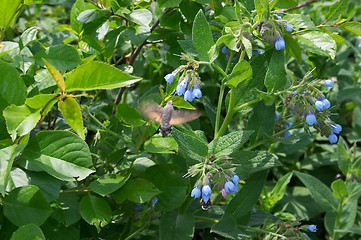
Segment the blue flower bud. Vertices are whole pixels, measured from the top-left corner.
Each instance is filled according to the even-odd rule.
[[[207,184],[203,186],[202,191],[202,195],[209,195],[213,192],[212,191],[209,185]]]
[[[324,85],[326,85],[328,87],[332,87],[333,81],[331,80],[324,80]]]
[[[228,47],[226,46],[225,45],[222,49],[222,53],[226,55],[228,50]]]
[[[210,197],[210,195],[206,195],[202,194],[202,198],[205,203],[207,203],[209,201]]]
[[[239,177],[237,175],[233,175],[232,178],[233,182],[237,185],[240,181]]]
[[[255,51],[255,55],[262,54],[262,51],[258,49],[258,50]]]
[[[280,38],[276,40],[275,47],[277,50],[280,50],[285,48],[285,42],[282,36]]]
[[[202,93],[198,86],[194,86],[193,91],[193,95],[197,98],[198,98],[202,97]]]
[[[275,120],[277,120],[279,116],[279,114],[277,113],[275,113]]]
[[[319,100],[317,100],[316,102],[315,100],[314,106],[315,104],[315,108],[319,111],[323,111],[325,108],[325,106],[323,102]]]
[[[184,100],[189,101],[189,102],[193,101],[195,97],[193,93],[193,90],[192,89],[188,89],[185,93],[184,96]]]
[[[337,124],[333,124],[335,125],[331,125],[332,130],[334,133],[339,134],[342,130],[342,129],[341,125]]]
[[[179,95],[179,96],[184,94],[187,86],[188,80],[188,78],[185,78],[185,79],[181,81],[178,85],[176,90],[176,94]]]
[[[361,62],[357,65],[360,67],[361,67]]]
[[[329,100],[325,98],[320,101],[324,104],[324,109],[326,109],[330,108],[331,104]]]
[[[331,133],[328,137],[330,143],[332,144],[337,143],[338,139],[338,137],[333,133]]]
[[[317,226],[312,224],[313,225],[309,225],[308,228],[308,230],[311,232],[316,232],[317,230]]]
[[[312,125],[318,122],[317,121],[317,120],[314,114],[310,112],[309,112],[307,116],[306,117],[306,122],[308,125]]]
[[[201,195],[200,187],[199,186],[195,186],[191,193],[191,197],[199,198]]]
[[[164,78],[166,82],[170,83],[169,84],[173,82],[171,81],[173,81],[175,76],[173,72],[168,74],[167,74]]]
[[[284,27],[286,31],[291,32],[293,30],[293,26],[291,24],[287,23],[286,23]]]

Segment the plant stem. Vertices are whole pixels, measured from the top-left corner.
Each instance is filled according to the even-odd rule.
[[[263,99],[256,99],[252,100],[239,106],[233,110],[236,112],[242,109],[243,108],[244,108],[258,102],[262,100]]]
[[[230,91],[230,99],[228,108],[226,116],[220,129],[217,135],[215,135],[215,139],[223,135],[227,128],[230,121],[231,120],[234,113],[234,108],[236,96],[236,88],[232,87]]]
[[[338,232],[334,230],[338,228],[340,222],[340,218],[342,213],[342,208],[344,199],[345,198],[341,197],[338,208],[336,214],[336,219],[335,223],[334,228],[332,239],[335,240],[339,239],[338,238]]]

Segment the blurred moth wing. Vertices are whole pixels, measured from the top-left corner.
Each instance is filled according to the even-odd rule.
[[[198,111],[184,110],[174,110],[172,117],[169,123],[171,125],[177,125],[181,124],[197,119],[202,114]]]
[[[159,107],[159,105],[153,101],[145,101],[140,103],[140,110],[142,114],[151,120],[160,123],[162,119],[162,116],[163,108]]]

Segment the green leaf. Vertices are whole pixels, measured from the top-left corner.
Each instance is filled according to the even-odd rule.
[[[337,48],[336,43],[329,34],[321,32],[315,31],[311,31],[307,33],[299,36],[298,37],[298,42],[307,50],[313,53],[318,55],[331,57],[331,59],[335,59],[336,49]]]
[[[48,70],[52,77],[55,81],[57,85],[61,92],[62,94],[65,90],[65,82],[63,77],[61,73],[49,63],[43,58],[41,58],[42,60],[45,64]]]
[[[283,19],[285,20],[294,27],[297,28],[309,29],[314,30],[318,30],[318,29],[313,22],[307,15],[299,14],[286,14]]]
[[[23,136],[30,132],[37,124],[41,117],[40,110],[40,109],[35,110],[28,107],[28,106],[24,105],[20,106],[12,105],[8,107],[3,111],[3,115],[6,121],[7,127],[7,129],[13,141],[18,137],[16,136]]]
[[[336,232],[343,233],[350,233],[354,234],[361,235],[361,228],[346,228],[344,229],[337,229],[333,230]]]
[[[43,58],[56,69],[60,71],[65,70],[69,70],[73,69],[82,63],[82,62],[78,53],[74,48],[69,45],[62,44],[64,45],[61,45],[51,46],[35,54],[34,58],[39,65],[44,66],[44,62],[42,61],[42,57]]]
[[[20,38],[21,45],[22,47],[20,48],[23,48],[29,44],[30,43],[34,41],[36,41],[37,37],[36,36],[38,31],[38,27],[31,27],[27,29],[22,33],[22,34]]]
[[[85,64],[81,65],[71,72],[69,74],[66,80],[66,90],[69,91],[95,90],[96,89],[110,89],[124,87],[132,84],[141,80],[141,78],[132,76],[112,66],[102,62],[90,62]]]
[[[100,195],[103,196],[107,195],[115,191],[124,185],[125,182],[129,179],[130,175],[131,174],[128,173],[124,174],[106,174],[102,176],[96,180],[92,182],[89,186],[91,190]]]
[[[79,105],[74,98],[70,97],[69,97],[62,101],[58,101],[58,107],[59,109],[62,113],[65,120],[70,127],[84,140],[85,136],[83,128],[83,120],[81,110]]]
[[[77,19],[77,18],[81,12],[83,12],[85,9],[85,5],[84,0],[76,0],[75,4],[72,5],[70,16],[70,21],[72,29],[79,34],[80,34],[83,28],[83,23],[78,20]]]
[[[231,74],[228,79],[229,79],[226,84],[231,87],[235,87],[236,88],[240,83],[245,82],[245,84],[252,79],[252,69],[250,65],[247,61],[243,60],[239,62],[238,62],[233,69]]]
[[[337,144],[338,156],[338,161],[339,167],[342,172],[345,176],[347,176],[349,168],[351,167],[351,158],[349,149],[347,144],[343,138],[339,136],[339,140]]]
[[[211,142],[208,145],[208,155],[215,155],[216,157],[227,156],[228,156],[238,149],[248,140],[250,136],[254,131],[250,131],[244,130],[246,131],[239,131],[233,132],[215,139]]]
[[[287,186],[289,183],[292,177],[293,173],[291,172],[288,173],[280,178],[277,182],[270,195],[270,200],[271,198],[272,203],[276,204],[278,201],[282,199],[286,191]],[[274,206],[273,204],[272,208]]]
[[[44,240],[46,239],[43,233],[39,227],[37,225],[33,224],[28,224],[23,226],[22,226],[13,233],[11,239],[9,240]]]
[[[299,43],[295,40],[291,34],[285,34],[284,37],[286,47],[285,48],[288,54],[295,58],[296,59],[300,62],[302,62],[301,48],[300,47]]]
[[[5,195],[5,191],[8,184],[9,176],[15,157],[22,151],[25,146],[26,145],[13,145],[6,148],[0,149],[0,192],[3,196]]]
[[[18,71],[14,67],[7,63],[0,61],[0,77],[1,75],[0,82],[1,87],[0,90],[0,113],[8,106],[12,104],[18,105],[22,105],[25,101],[27,93],[26,87],[24,81],[20,77]],[[2,113],[1,116],[2,118]]]
[[[208,23],[206,19],[202,10],[199,10],[194,20],[192,31],[192,35],[193,41],[194,46],[197,50],[201,61],[209,61],[208,51],[209,51],[214,44],[214,42],[212,34]]]
[[[314,200],[326,211],[336,211],[338,205],[338,201],[337,200],[333,195],[330,189],[323,183],[316,178],[310,175],[295,171],[295,173],[297,176],[302,182],[309,190]]]
[[[154,196],[162,192],[156,188],[152,183],[144,179],[136,178],[138,179],[132,179],[127,181],[120,189],[113,193],[114,199],[115,199],[117,203],[121,203],[127,199],[136,203],[142,203],[150,201]]]
[[[211,233],[215,233],[220,235],[228,239],[247,239],[249,236],[243,231],[238,228],[236,216],[227,212],[222,216],[221,220],[211,227]]]
[[[107,220],[110,220],[111,216],[111,209],[107,201],[101,198],[90,195],[87,195],[82,198],[79,204],[79,212],[82,218],[88,223],[92,225],[100,225],[102,221],[103,222]]]
[[[145,151],[149,152],[150,153],[173,153],[173,154],[178,152],[178,145],[174,138],[170,136],[168,137],[163,138],[161,135],[153,135],[150,139],[145,142],[144,145]]]
[[[23,0],[11,0],[13,1],[5,0],[0,0],[0,7],[1,5],[0,12],[0,27],[5,28],[6,28],[10,25],[12,20],[13,20],[16,15],[17,11],[19,8],[22,1]]]
[[[42,131],[32,138],[25,149],[24,148],[23,156],[29,160],[29,162],[34,164],[58,179],[66,181],[82,180],[94,171],[87,168],[92,165],[92,161],[89,149],[86,143],[76,135],[70,132],[64,131]]]
[[[178,6],[179,4],[182,0],[158,0],[159,7],[165,8],[174,7]]]
[[[264,19],[268,19],[270,7],[269,9],[269,1],[267,0],[254,0],[255,7],[258,15],[259,16],[259,20]]]
[[[27,98],[25,101],[25,105],[29,106],[30,108],[37,109],[42,109],[42,115],[44,115],[50,111],[53,105],[58,101],[57,96],[60,94],[40,94],[31,98]]]
[[[197,138],[190,135],[182,132],[175,128],[174,127],[171,133],[172,133],[172,135],[177,142],[179,146],[179,151],[183,151],[186,156],[198,161],[202,161],[208,154],[208,149],[207,145]]]
[[[236,168],[236,170],[235,171],[241,175],[247,175],[251,173],[259,171],[268,169],[269,168],[280,166],[282,165],[274,154],[269,153],[265,151],[236,151],[229,156],[233,158],[232,162]]]
[[[186,240],[187,239],[191,240],[193,238],[195,225],[195,220],[193,214],[189,212],[182,214],[176,211],[172,211],[174,212],[169,212],[162,214],[160,221],[159,232],[159,240],[178,239],[182,239]]]
[[[133,11],[132,11],[130,15],[129,16],[131,21],[132,21],[137,24],[144,26],[149,26],[152,20],[152,14],[149,10],[145,9],[137,9]]]
[[[348,0],[338,0],[331,5],[326,17],[326,21],[332,20],[333,19],[340,18],[343,13],[347,11],[348,7]]]
[[[341,215],[340,219],[340,223],[338,226],[341,228],[350,228],[354,226],[354,224],[358,211],[358,201],[361,195],[361,187],[359,183],[351,181],[352,182],[348,182],[346,187],[347,189],[347,197],[344,198]]]
[[[341,179],[336,179],[338,180],[333,181],[331,185],[331,189],[333,190],[333,195],[336,197],[334,198],[347,197],[348,193],[347,191],[345,182]]]
[[[184,100],[184,98],[178,96],[174,96],[172,102],[173,100],[173,106],[176,107],[182,108],[185,109],[195,110],[196,108],[191,105],[188,101]]]
[[[268,91],[271,92],[275,92],[278,90],[284,89],[286,86],[287,80],[287,76],[285,68],[285,61],[284,54],[283,50],[277,51],[275,49],[271,58],[265,79],[265,85]]]
[[[196,15],[201,8],[202,10],[202,5],[191,0],[183,0],[179,5],[180,10],[187,20],[187,22],[193,22]]]
[[[120,104],[118,104],[116,108],[116,117],[119,121],[123,121],[126,124],[131,126],[138,127],[143,125],[146,123],[142,116],[134,107],[130,107],[128,104],[122,103]]]
[[[31,223],[41,226],[51,214],[52,212],[50,205],[42,194],[37,186],[29,185],[12,190],[9,194],[4,200],[3,205],[3,212],[6,217],[15,225],[19,227],[23,225]]]
[[[353,33],[359,36],[361,36],[361,23],[359,22],[346,22],[342,24],[341,23],[340,27]]]
[[[88,23],[93,22],[91,21],[98,22],[96,21],[102,19],[106,16],[109,15],[109,11],[107,10],[89,9],[84,11],[83,11],[78,15],[76,19],[80,22],[84,23]]]

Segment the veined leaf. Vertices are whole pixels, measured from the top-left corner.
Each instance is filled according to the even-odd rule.
[[[40,228],[37,225],[33,224],[27,224],[23,226],[22,226],[13,233],[11,239],[9,240],[44,240],[46,239]]]
[[[353,33],[359,36],[361,36],[361,23],[359,22],[346,22],[342,24],[341,23],[340,27]]]
[[[65,91],[65,83],[64,79],[60,73],[59,71],[58,71],[49,63],[43,58],[41,58],[45,64],[48,70],[57,84],[58,86],[58,87],[62,93]]]
[[[84,140],[85,136],[83,128],[83,120],[81,110],[79,105],[74,98],[70,97],[68,97],[62,102],[63,101],[58,101],[58,105],[59,109],[62,113],[65,120],[72,129]]]
[[[206,19],[202,10],[199,10],[199,11],[195,17],[192,30],[192,35],[194,47],[196,48],[200,57],[200,60],[205,61],[209,61],[208,51],[209,51],[214,44],[214,42],[212,34],[208,23]]]
[[[298,36],[298,40],[301,45],[307,50],[318,55],[331,57],[333,59],[335,58],[336,50],[336,43],[329,34],[317,31],[312,31],[305,34]]]
[[[23,0],[11,0],[13,1],[5,0],[0,0],[0,7],[1,5],[0,12],[0,27],[7,28],[10,24],[12,20],[13,20],[22,1]]]
[[[234,68],[226,84],[229,86],[235,87],[235,89],[238,85],[239,84],[243,82],[247,82],[245,84],[252,78],[252,69],[250,65],[247,61],[243,60],[239,62],[238,62]]]
[[[101,198],[90,195],[87,195],[82,198],[79,204],[79,212],[83,219],[90,224],[95,225],[95,224],[100,225],[102,224],[100,223],[106,220],[110,220],[111,214],[111,209],[107,201]]]

